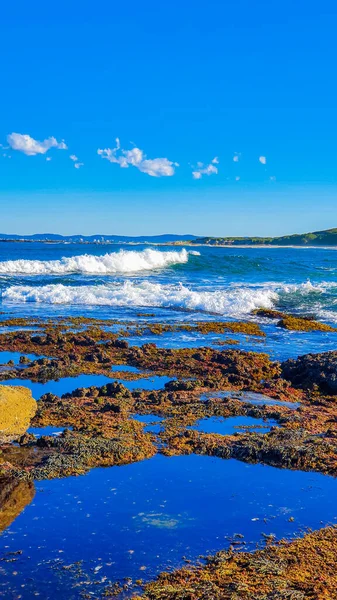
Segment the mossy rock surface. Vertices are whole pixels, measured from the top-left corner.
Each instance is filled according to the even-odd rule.
[[[31,419],[35,415],[37,408],[37,402],[33,399],[30,389],[19,386],[8,386],[0,385],[0,443],[8,442],[15,439],[25,433],[30,424]]]

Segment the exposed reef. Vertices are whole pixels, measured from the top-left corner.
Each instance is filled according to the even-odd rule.
[[[294,386],[304,389],[319,389],[322,393],[337,394],[337,351],[323,353],[303,355],[296,359],[289,359],[282,364],[282,376],[291,381]]]
[[[337,580],[336,559],[337,529],[330,527],[307,535],[303,538],[290,542],[281,542],[275,545],[267,544],[265,549],[251,553],[230,551],[222,552],[208,558],[205,566],[187,567],[172,573],[162,573],[157,580],[146,586],[142,600],[290,600],[331,600],[336,597]]]
[[[0,331],[0,351],[21,352],[20,361],[7,363],[0,371],[1,379],[43,382],[85,374],[105,375],[108,379],[106,385],[81,387],[60,396],[47,392],[40,397],[34,417],[35,404],[30,395],[29,414],[20,411],[21,422],[11,429],[1,422],[7,412],[0,415],[0,429],[8,431],[0,446],[0,528],[7,528],[34,495],[34,481],[82,474],[95,467],[126,465],[161,453],[168,456],[198,454],[253,463],[263,463],[281,468],[317,472],[337,476],[337,351],[303,356],[280,363],[271,359],[266,353],[203,346],[196,348],[160,348],[151,342],[133,347],[125,338],[191,331],[200,335],[233,333],[263,340],[265,334],[257,324],[217,322],[184,323],[172,326],[166,323],[102,321],[85,318],[64,319],[51,321],[16,319],[6,321],[8,327],[21,327],[20,331]],[[163,575],[145,587],[143,598],[149,600],[240,600],[294,600],[335,598],[337,529],[327,528],[290,543],[283,542],[252,553],[222,552],[208,559],[206,564]],[[274,423],[270,430],[245,427],[225,435],[200,431],[195,426],[200,419],[248,417]],[[259,316],[275,318],[283,328],[286,321],[299,332],[307,322],[314,331],[314,320],[297,318],[274,311],[259,311]],[[160,389],[129,389],[125,382],[155,375],[172,378]],[[26,431],[32,416],[33,428],[60,427],[59,435],[37,435]],[[156,432],[152,431],[138,418],[143,415],[161,417],[160,426]],[[259,395],[257,405],[251,401],[252,392]],[[8,396],[13,388],[7,386],[4,393]],[[134,369],[125,372],[125,365]],[[114,380],[123,378],[125,384]],[[32,326],[39,331],[28,331]]]
[[[329,332],[337,332],[337,329],[329,325],[316,320],[310,316],[300,316],[292,315],[275,310],[269,309],[255,309],[252,314],[265,318],[278,320],[277,326],[288,330],[306,332],[314,331]]]

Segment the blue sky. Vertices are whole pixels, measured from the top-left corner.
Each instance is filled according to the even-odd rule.
[[[1,33],[2,47],[0,111],[0,200],[2,208],[0,231],[8,233],[32,233],[36,232],[145,234],[170,232],[221,235],[283,234],[337,226],[337,112],[336,43],[337,7],[333,0],[319,3],[234,0],[157,3],[152,1],[120,3],[110,2],[14,1],[2,9]]]

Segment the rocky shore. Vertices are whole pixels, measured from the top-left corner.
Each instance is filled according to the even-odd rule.
[[[273,361],[266,353],[244,351],[237,348],[160,348],[150,342],[137,347],[128,344],[127,336],[160,335],[170,331],[192,330],[205,335],[226,332],[261,338],[266,335],[258,324],[241,322],[202,322],[170,326],[166,323],[139,323],[70,318],[57,320],[19,319],[2,322],[18,330],[0,333],[0,351],[21,352],[20,363],[7,362],[0,370],[2,380],[44,382],[84,374],[104,375],[112,381],[100,386],[81,387],[60,396],[45,392],[37,403],[32,398],[30,391],[22,387],[0,386],[0,528],[5,529],[34,496],[34,480],[50,479],[83,474],[94,467],[129,464],[160,453],[165,455],[200,454],[228,459],[233,458],[249,463],[262,463],[282,468],[337,475],[337,351],[306,355],[282,362]],[[290,544],[268,545],[265,549],[254,553],[223,552],[208,560],[206,565],[162,575],[158,580],[146,586],[143,597],[152,600],[191,600],[207,598],[301,600],[305,598],[329,599],[334,597],[336,582],[336,529],[325,528]],[[237,416],[250,417],[276,423],[268,432],[244,429],[228,435],[201,432],[193,427],[200,419],[215,417],[227,418]],[[123,373],[124,380],[166,375],[170,380],[160,390],[130,389],[118,381],[118,369],[126,365],[134,369]],[[277,319],[281,326],[297,330],[307,326],[319,332],[319,324],[312,320],[279,313],[261,315],[268,319]],[[163,419],[158,433],[150,432],[134,415],[154,415]],[[26,433],[30,424],[35,428],[60,427],[62,432],[57,436]],[[253,392],[263,400],[255,405],[248,399]],[[38,333],[24,330],[29,326],[39,328]],[[34,354],[41,358],[31,359],[25,354]]]

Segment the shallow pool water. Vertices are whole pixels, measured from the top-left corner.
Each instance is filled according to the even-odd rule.
[[[0,323],[0,333],[19,332],[23,330],[23,331],[28,332],[41,332],[41,330],[39,327],[27,326],[19,326],[21,327],[15,326],[2,326]]]
[[[260,406],[264,405],[269,406],[277,405],[281,406],[285,406],[291,409],[295,409],[299,407],[300,403],[296,402],[292,402],[284,401],[273,399],[265,395],[259,393],[242,391],[244,392],[217,391],[212,392],[208,392],[200,396],[200,400],[205,401],[209,400],[211,398],[230,398],[234,400],[238,400],[254,405]]]
[[[201,432],[225,435],[229,435],[242,432],[246,430],[259,433],[267,433],[272,427],[277,426],[276,421],[269,419],[259,419],[251,417],[241,416],[227,418],[219,417],[212,417],[201,419],[190,428]]]
[[[77,561],[83,561],[83,569],[94,580],[104,585],[109,581],[126,577],[150,579],[164,569],[170,569],[182,565],[182,557],[196,559],[199,555],[229,547],[231,537],[238,533],[244,536],[245,548],[252,549],[263,540],[263,534],[273,534],[277,537],[290,537],[303,532],[306,527],[318,528],[323,524],[337,522],[337,480],[318,474],[289,471],[261,465],[250,465],[233,460],[227,460],[193,455],[168,458],[158,455],[152,459],[121,467],[95,469],[85,476],[56,480],[37,482],[35,498],[0,537],[1,556],[9,552],[23,551],[14,563],[1,562],[0,596],[13,600],[21,593],[21,598],[30,600],[36,592],[45,600],[79,598],[79,588],[71,589],[71,577],[69,571],[54,569],[59,565],[70,565]],[[84,590],[98,594],[99,585],[86,585]]]
[[[131,366],[123,364],[121,365],[113,365],[111,369],[113,373],[114,372],[127,372],[139,374],[141,371],[136,367]]]
[[[246,351],[265,352],[269,354],[272,359],[282,361],[308,353],[322,352],[336,349],[336,334],[327,332],[306,332],[290,331],[276,327],[275,322],[268,319],[255,319],[265,333],[267,337],[251,336],[244,334],[233,334],[229,332],[225,334],[203,334],[196,332],[169,332],[159,335],[129,336],[125,339],[131,346],[140,346],[146,343],[154,343],[161,348],[171,348],[176,347],[197,348],[204,346],[225,350],[238,348]],[[238,344],[227,344],[227,340],[235,340]],[[208,315],[200,315],[200,318],[205,319]]]
[[[24,386],[30,389],[34,398],[39,399],[44,393],[52,393],[58,396],[71,392],[78,388],[94,386],[101,386],[116,381],[115,379],[107,377],[103,375],[81,375],[76,377],[66,377],[56,381],[53,380],[46,383],[39,383],[24,379],[13,379],[0,382],[4,385]],[[155,390],[160,389],[173,378],[162,376],[154,376],[154,377],[138,379],[133,381],[119,380],[130,390],[142,389],[149,390]]]
[[[23,356],[27,358],[32,361],[42,358],[47,358],[44,356],[28,353],[13,352],[7,351],[0,351],[0,365],[4,365],[9,362],[7,361],[13,360],[13,361],[17,366],[19,363],[20,357]]]
[[[163,417],[151,414],[149,415],[133,414],[131,418],[145,424],[144,431],[158,434],[161,430],[162,429],[161,424],[163,420]]]
[[[44,427],[30,427],[27,431],[27,433],[34,434],[36,438],[43,436],[59,436],[66,428],[65,427],[50,426],[46,426]],[[71,429],[73,428],[69,427],[67,429]]]

